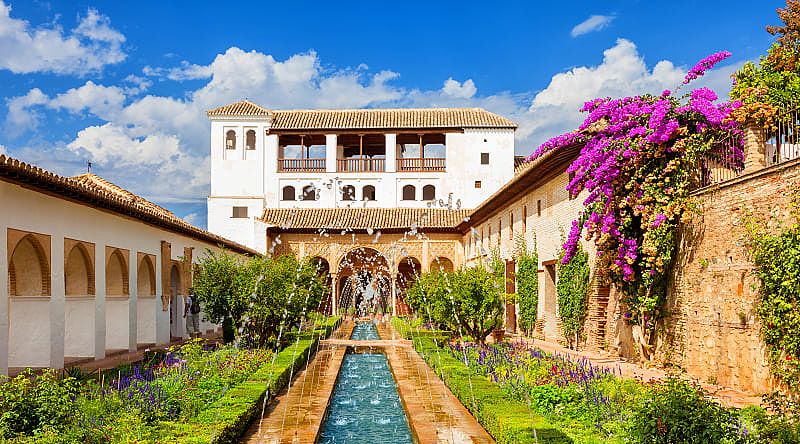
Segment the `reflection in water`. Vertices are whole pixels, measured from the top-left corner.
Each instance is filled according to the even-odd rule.
[[[412,440],[407,418],[399,397],[396,386],[385,355],[372,353],[366,354],[348,353],[344,359],[332,397],[327,416],[322,426],[319,440],[319,444],[348,443],[363,443],[374,444],[385,443],[412,444]],[[371,322],[359,325],[372,325]]]

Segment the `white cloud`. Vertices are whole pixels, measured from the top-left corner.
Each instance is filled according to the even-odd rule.
[[[41,26],[37,27],[24,20],[11,17],[11,6],[0,0],[0,68],[16,73],[50,72],[60,74],[84,74],[100,70],[105,65],[119,63],[127,57],[121,47],[125,40],[123,35],[110,27],[110,19],[93,9],[89,9],[86,16],[81,19],[77,27],[70,32],[66,32],[58,25],[47,27]]]
[[[36,122],[37,113],[52,109],[91,114],[105,123],[82,129],[69,144],[60,148],[59,161],[81,166],[90,158],[98,170],[114,172],[108,179],[145,196],[162,201],[183,201],[200,202],[209,192],[209,125],[205,110],[245,98],[271,109],[368,107],[372,106],[445,107],[481,107],[508,117],[520,124],[517,134],[517,153],[527,154],[549,137],[576,128],[585,117],[577,111],[587,99],[607,96],[618,97],[648,92],[653,93],[679,85],[686,70],[666,60],[649,66],[631,41],[621,39],[605,51],[599,64],[576,67],[554,75],[544,89],[535,94],[503,92],[482,96],[471,78],[461,82],[449,77],[439,89],[424,90],[402,88],[392,84],[399,74],[391,71],[369,72],[367,66],[345,69],[323,68],[316,52],[297,54],[281,61],[261,52],[230,48],[206,65],[182,64],[176,68],[154,69],[150,72],[165,78],[187,78],[195,73],[208,73],[205,84],[181,97],[132,94],[125,87],[100,85],[90,82],[50,98],[37,88],[9,102],[9,120],[22,124]],[[701,81],[715,88],[722,97],[730,87],[724,80],[735,67],[726,65],[708,73]],[[125,83],[149,85],[146,79],[134,76]]]
[[[39,117],[39,113],[30,109],[32,106],[45,104],[50,100],[39,88],[32,88],[26,95],[11,98],[7,100],[8,112],[6,118],[6,131],[12,136],[18,135],[25,131],[34,129],[38,125]]]
[[[611,22],[616,18],[612,15],[591,15],[591,16],[571,29],[570,35],[574,38],[586,34],[599,31],[609,26]]]
[[[0,155],[2,155],[7,154],[7,150],[5,146],[4,145],[0,145]]]
[[[477,93],[477,89],[472,79],[468,79],[462,83],[450,78],[448,78],[444,83],[442,90],[442,93],[450,97],[468,99],[472,98]]]

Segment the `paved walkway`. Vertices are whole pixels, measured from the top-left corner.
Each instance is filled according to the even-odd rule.
[[[354,325],[353,321],[344,321],[340,327],[328,340],[322,341],[320,350],[310,363],[307,369],[299,373],[287,390],[280,394],[260,420],[254,422],[242,442],[250,444],[258,443],[279,444],[312,443],[316,441],[347,347],[365,347],[380,348],[385,352],[397,384],[399,393],[406,410],[411,428],[419,444],[464,444],[495,443],[490,435],[485,431],[413,349],[410,342],[399,338],[388,323],[378,323],[378,330],[381,340],[373,341],[349,341]]]
[[[519,337],[515,335],[512,340],[517,341],[521,340],[545,351],[566,354],[575,357],[583,357],[595,364],[616,369],[620,371],[623,377],[647,381],[653,380],[658,381],[667,378],[668,374],[665,370],[657,368],[646,368],[636,363],[623,360],[619,358],[590,351],[579,351],[571,350],[558,344],[525,337]],[[711,384],[682,375],[683,378],[699,384],[715,399],[725,406],[741,408],[749,406],[757,406],[761,404],[761,396],[750,394],[727,387]]]

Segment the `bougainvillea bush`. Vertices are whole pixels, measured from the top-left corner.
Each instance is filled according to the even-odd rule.
[[[539,157],[550,151],[576,144],[584,145],[579,155],[567,170],[573,177],[567,188],[573,197],[585,190],[584,210],[574,222],[564,246],[563,264],[568,263],[577,252],[582,233],[594,242],[597,252],[597,269],[600,277],[612,283],[622,292],[628,319],[644,327],[640,350],[644,358],[651,358],[650,342],[665,298],[666,280],[676,252],[677,229],[695,210],[690,193],[700,180],[700,159],[715,160],[737,167],[743,165],[743,148],[741,143],[723,149],[722,140],[741,140],[741,131],[730,117],[731,111],[739,106],[738,102],[717,102],[718,96],[708,88],[698,88],[682,94],[681,89],[731,55],[727,52],[720,52],[705,58],[689,71],[682,84],[674,91],[665,90],[661,95],[646,94],[615,99],[599,98],[586,102],[581,111],[589,114],[578,130],[550,139],[535,150],[530,159]]]

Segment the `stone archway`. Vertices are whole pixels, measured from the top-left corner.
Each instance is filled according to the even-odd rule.
[[[416,281],[421,276],[422,270],[421,262],[416,258],[412,256],[408,256],[403,258],[398,262],[396,279],[397,297],[397,315],[407,315],[412,311],[404,299],[407,291]]]
[[[182,275],[179,264],[175,261],[170,268],[170,287],[169,285],[170,299],[169,307],[170,315],[170,334],[172,338],[182,338],[186,330],[182,328],[183,321],[182,286]]]
[[[447,257],[440,256],[435,258],[431,261],[429,271],[454,272],[454,267],[453,262]]]
[[[317,273],[329,290],[326,296],[322,298],[317,309],[320,313],[329,314],[333,313],[333,285],[330,267],[328,260],[320,256],[313,256],[310,260]]]
[[[390,261],[381,253],[375,249],[367,247],[359,247],[348,252],[342,257],[337,268],[337,310],[345,313],[363,315],[378,312],[388,312],[392,311],[391,300],[391,282]]]

